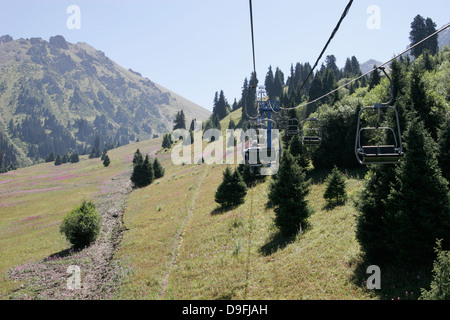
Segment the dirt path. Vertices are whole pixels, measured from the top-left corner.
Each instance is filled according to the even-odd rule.
[[[162,288],[158,296],[159,299],[161,299],[165,296],[171,272],[175,265],[177,261],[179,251],[185,230],[187,224],[188,224],[192,217],[194,210],[195,203],[200,189],[207,174],[208,170],[208,166],[205,166],[204,172],[200,178],[198,185],[192,198],[190,206],[181,226],[176,234],[171,256],[171,261],[170,261],[168,270],[164,277],[162,284]]]
[[[9,278],[26,282],[12,294],[11,298],[18,299],[109,299],[115,292],[122,277],[126,276],[126,270],[113,260],[114,254],[122,239],[123,223],[123,214],[128,196],[132,190],[130,181],[131,167],[105,182],[100,191],[93,200],[96,205],[97,211],[102,215],[102,227],[98,239],[89,247],[77,252],[66,250],[53,255],[41,261],[18,266],[11,271]],[[68,272],[69,266],[79,267],[81,288],[75,288],[68,286],[68,279],[73,274]]]

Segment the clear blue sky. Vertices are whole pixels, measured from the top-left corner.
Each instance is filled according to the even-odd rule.
[[[223,90],[230,104],[235,98],[239,99],[244,78],[249,77],[252,70],[251,35],[250,31],[249,4],[247,0],[77,0],[0,0],[0,35],[9,34],[15,39],[37,37],[45,39],[58,34],[63,35],[70,43],[85,42],[102,51],[114,61],[126,68],[130,68],[211,111],[215,91]],[[313,64],[346,6],[349,0],[253,0],[253,7],[257,70],[259,81],[263,83],[269,64],[274,68],[278,67],[288,76],[291,63],[306,62]],[[407,47],[411,21],[417,14],[432,18],[438,28],[450,22],[450,0],[356,0],[336,36],[324,56],[331,54],[336,55],[338,67],[342,67],[346,58],[355,55],[361,63],[371,59],[386,61]],[[65,23],[71,14],[66,13],[68,6],[76,4],[80,9],[80,29],[69,29]],[[368,8],[374,5],[379,8],[379,20],[371,20],[375,11],[367,12]],[[379,28],[372,29],[367,26],[367,20],[379,23]]]

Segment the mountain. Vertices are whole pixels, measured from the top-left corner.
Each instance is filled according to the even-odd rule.
[[[377,66],[378,66],[382,64],[382,62],[372,59],[369,60],[361,64],[360,65],[361,72],[364,74],[369,71],[373,69],[375,64]]]
[[[450,28],[448,28],[444,30],[439,34],[438,39],[439,48],[441,48],[447,45],[450,45]]]
[[[45,158],[52,152],[61,154],[73,151],[84,152],[92,147],[96,136],[100,137],[102,147],[126,144],[137,139],[146,139],[171,131],[176,111],[183,110],[187,122],[194,118],[202,121],[210,116],[209,111],[150,80],[132,69],[127,70],[110,59],[102,52],[85,43],[71,44],[61,36],[55,36],[46,41],[40,38],[22,39],[15,40],[9,35],[0,37],[0,140],[5,147],[0,152],[0,168],[9,165],[1,160],[7,149],[9,158],[16,158],[16,166],[27,165]]]

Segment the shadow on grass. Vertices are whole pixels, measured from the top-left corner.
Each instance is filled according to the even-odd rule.
[[[337,202],[328,202],[323,206],[322,210],[329,211],[331,211],[340,206],[345,206],[346,202],[347,201],[341,201]]]
[[[306,178],[311,180],[311,184],[321,184],[325,182],[325,180],[332,170],[332,168],[324,168],[322,169],[311,169],[306,172]],[[362,180],[365,176],[369,169],[370,168],[364,167],[360,167],[362,168],[351,169],[339,168],[344,175],[347,179],[351,179]]]
[[[58,259],[62,259],[67,257],[75,253],[82,251],[85,248],[79,248],[77,249],[73,247],[67,249],[65,249],[56,253],[52,254],[46,258],[45,257],[44,261]]]
[[[377,265],[380,267],[380,283],[381,289],[375,289],[371,290],[375,296],[382,300],[416,300],[420,297],[421,289],[429,290],[432,277],[432,266],[418,266],[414,267],[410,266],[395,264],[389,264],[385,263]],[[369,262],[366,258],[361,258],[356,264],[355,271],[351,280],[356,286],[363,288],[367,290],[367,280],[374,273],[367,273],[367,268],[372,265],[376,265],[374,261]]]
[[[267,243],[260,248],[260,253],[264,256],[269,256],[281,249],[283,249],[295,241],[300,232],[302,234],[309,229],[309,224],[303,221],[299,233],[291,234],[286,234],[280,231],[273,234]]]
[[[269,256],[276,252],[277,251],[284,248],[291,243],[295,241],[296,237],[296,234],[290,235],[286,235],[281,232],[278,232],[272,236],[269,242],[264,245],[260,248],[260,253],[265,256]]]
[[[237,208],[240,205],[237,205],[233,206],[219,206],[214,209],[209,213],[214,216],[215,215],[219,215],[230,211]]]

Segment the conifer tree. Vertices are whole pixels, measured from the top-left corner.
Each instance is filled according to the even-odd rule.
[[[160,163],[157,158],[155,158],[153,164],[154,178],[157,179],[162,178],[164,176],[165,170]]]
[[[107,154],[104,159],[103,164],[105,167],[108,167],[111,161],[110,160],[109,156]]]
[[[450,182],[450,116],[447,116],[438,131],[438,142],[439,150],[437,159],[440,165],[442,171],[442,175]]]
[[[304,169],[308,167],[309,165],[309,161],[307,157],[307,155],[303,146],[302,145],[301,139],[299,135],[295,135],[291,140],[289,146],[289,151],[299,166]]]
[[[379,84],[381,80],[381,76],[379,71],[378,70],[376,65],[373,65],[374,69],[375,69],[371,74],[369,85],[369,90],[373,89],[373,88]]]
[[[356,203],[356,208],[359,213],[357,218],[356,237],[368,261],[379,263],[384,262],[390,255],[387,245],[387,234],[388,232],[386,222],[386,201],[390,190],[389,186],[393,179],[395,167],[391,165],[376,166],[372,166],[365,178],[365,182],[358,201]]]
[[[164,133],[162,144],[162,148],[166,149],[170,149],[172,145],[171,135],[170,133],[166,133],[165,135]]]
[[[431,263],[434,255],[433,250],[436,240],[443,239],[442,245],[444,249],[450,248],[450,205],[448,181],[443,177],[436,158],[437,145],[425,128],[423,122],[417,118],[413,118],[404,136],[406,148],[404,159],[397,168],[395,172],[395,184],[391,185],[390,193],[386,201],[388,234],[388,242],[390,249],[400,261],[421,264]]]
[[[46,162],[53,162],[55,161],[55,157],[54,152],[51,152],[49,156],[46,158]]]
[[[244,182],[238,170],[234,170],[234,174],[229,166],[227,167],[223,173],[223,180],[216,191],[215,196],[215,201],[220,204],[222,208],[227,208],[237,206],[243,203],[245,196],[247,192],[247,187]]]
[[[310,215],[311,210],[307,202],[306,197],[310,191],[310,180],[306,181],[306,176],[304,172],[296,162],[289,152],[284,151],[280,163],[279,170],[277,174],[270,185],[269,199],[275,207],[275,225],[279,228],[281,233],[287,236],[290,236],[298,232],[301,226]]]
[[[68,163],[69,161],[68,155],[66,154],[63,155],[61,160],[62,164]]]
[[[139,188],[144,187],[149,185],[153,182],[154,178],[153,166],[152,165],[149,158],[148,154],[146,154],[145,159],[135,164],[133,170],[131,177],[131,181],[132,181],[135,187]]]
[[[178,111],[174,120],[174,125],[173,130],[180,129],[186,129],[186,120],[185,115],[183,110],[179,110],[181,111]]]
[[[62,159],[60,155],[58,154],[54,163],[56,166],[61,165],[62,163]]]
[[[346,183],[345,178],[338,168],[334,167],[332,171],[326,179],[326,188],[323,197],[327,200],[328,204],[336,204],[334,205],[340,204],[346,201],[347,197],[346,188]]]
[[[70,158],[70,162],[73,163],[78,163],[79,161],[79,156],[77,152],[75,152],[77,151],[73,152]]]
[[[132,162],[133,164],[137,164],[143,162],[144,159],[142,154],[138,148],[134,154]]]

